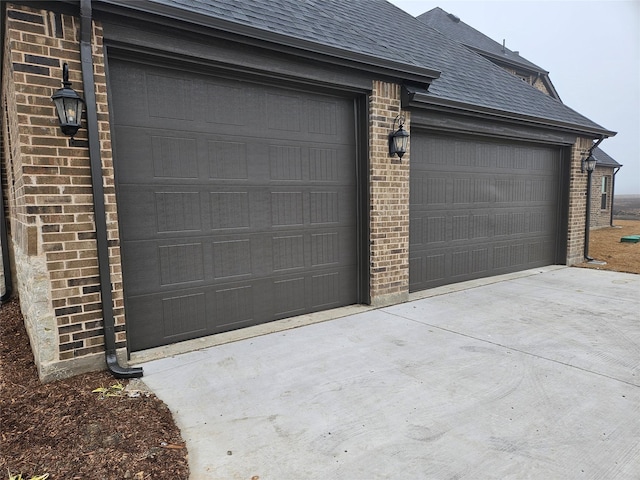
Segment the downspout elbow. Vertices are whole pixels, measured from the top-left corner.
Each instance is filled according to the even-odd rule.
[[[12,278],[9,253],[8,233],[7,232],[6,219],[4,205],[4,194],[1,185],[2,180],[0,176],[0,238],[2,253],[3,272],[4,276],[5,291],[0,297],[0,305],[8,301],[12,295]]]
[[[2,243],[3,272],[4,279],[5,289],[4,293],[0,297],[0,305],[4,304],[11,299],[12,294],[13,290],[12,285],[12,280],[9,256],[8,253],[8,243],[7,245],[8,238],[6,234],[2,234],[2,239],[0,240]],[[2,214],[2,218],[0,221],[3,225],[5,222],[4,214]],[[3,230],[5,229],[3,226]]]
[[[603,135],[601,135],[594,145],[591,146],[588,151],[589,155],[592,155],[593,151],[603,142],[606,137]]]

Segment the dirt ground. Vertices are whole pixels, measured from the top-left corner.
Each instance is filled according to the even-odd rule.
[[[596,260],[605,261],[607,265],[601,265],[582,263],[580,267],[590,268],[640,274],[640,243],[624,243],[620,241],[621,237],[629,235],[640,235],[640,220],[614,220],[614,227],[599,229],[590,231],[589,256]]]
[[[0,480],[20,473],[25,480],[37,475],[49,474],[49,480],[102,479],[128,479],[135,480],[162,479],[188,480],[187,451],[169,410],[161,400],[147,392],[133,392],[126,395],[113,386],[118,382],[107,372],[86,374],[48,384],[40,384],[18,303],[11,301],[0,306]],[[100,393],[92,391],[102,387],[109,390]]]

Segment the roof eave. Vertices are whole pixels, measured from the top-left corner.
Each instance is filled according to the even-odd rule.
[[[386,59],[330,46],[261,29],[226,20],[205,15],[145,0],[132,1],[128,0],[96,0],[93,9],[121,15],[124,11],[134,11],[142,15],[147,15],[158,23],[168,24],[185,23],[209,30],[214,30],[221,33],[234,36],[235,40],[241,39],[248,44],[259,45],[273,50],[294,52],[299,56],[345,66],[427,86],[434,80],[440,77],[440,72],[436,70]]]
[[[468,48],[477,53],[493,61],[499,62],[505,65],[520,69],[532,74],[548,75],[550,73],[534,64],[530,63],[523,63],[516,61],[512,59],[503,57],[471,45],[463,44]]]
[[[617,132],[607,130],[601,127],[599,128],[532,116],[518,113],[505,111],[483,106],[437,97],[427,92],[422,92],[403,88],[403,102],[402,107],[428,108],[441,111],[460,113],[497,120],[550,129],[598,138],[615,136]]]
[[[596,169],[597,167],[610,168],[620,168],[624,165],[616,162],[615,164],[609,163],[603,163],[597,162],[596,165]]]
[[[555,99],[561,101],[560,97],[549,77],[549,72],[539,68],[532,68],[532,65],[527,65],[507,59],[480,49],[465,45],[468,48],[481,55],[499,66],[504,66],[515,69],[526,74],[535,75],[541,79],[550,96]]]

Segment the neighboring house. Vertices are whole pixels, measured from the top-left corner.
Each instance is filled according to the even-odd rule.
[[[590,228],[599,228],[613,226],[614,193],[615,183],[615,175],[622,166],[599,147],[597,147],[593,150],[593,154],[597,161],[596,168],[592,175],[592,181],[590,219]]]
[[[509,50],[504,43],[502,45],[463,22],[456,16],[437,7],[417,17],[423,23],[435,29],[447,37],[464,45],[500,67],[557,100],[561,100],[549,77],[548,72],[519,55],[519,52]],[[596,169],[593,174],[591,198],[592,204],[590,222],[591,228],[599,228],[613,225],[613,200],[615,180],[615,175],[622,165],[617,162],[598,147],[593,151],[597,161]]]
[[[571,265],[583,261],[586,174],[579,167],[594,140],[616,135],[383,0],[281,0],[276,10],[270,1],[84,0],[77,2],[2,2],[2,93],[2,185],[10,229],[2,246],[10,250],[14,288],[19,296],[41,379],[46,380],[104,366],[121,375],[128,354],[303,314],[359,303],[381,306],[408,300],[410,293],[446,284],[555,264]],[[60,86],[64,62],[69,64],[71,85],[88,101],[85,126],[73,141],[61,133],[50,97]],[[389,156],[388,140],[400,113],[405,117],[411,145],[403,158]]]

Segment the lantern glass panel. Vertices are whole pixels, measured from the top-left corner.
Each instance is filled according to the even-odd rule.
[[[80,102],[76,99],[66,98],[68,99],[64,99],[64,107],[65,111],[66,123],[71,124],[78,124],[78,108]]]
[[[66,124],[66,115],[64,102],[64,98],[57,98],[53,100],[56,108],[56,111],[60,124]]]
[[[396,132],[393,137],[393,143],[394,143],[393,147],[395,152],[398,153],[400,152],[405,153],[407,149],[408,142],[409,136],[407,131],[401,129]]]

